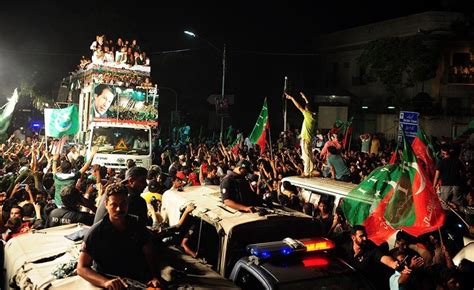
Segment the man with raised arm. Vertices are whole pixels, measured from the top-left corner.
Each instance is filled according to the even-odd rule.
[[[290,95],[285,92],[286,98],[291,100],[294,104],[300,111],[302,114],[304,119],[302,124],[301,135],[300,134],[301,139],[300,143],[301,149],[301,157],[303,161],[304,169],[303,177],[311,177],[313,169],[313,156],[312,152],[311,143],[315,133],[316,122],[315,115],[311,106],[308,101],[307,97],[301,91],[300,94],[306,103],[304,107],[300,104]]]

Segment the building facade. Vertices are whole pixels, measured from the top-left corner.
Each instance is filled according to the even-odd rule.
[[[453,24],[464,19],[463,14],[450,12],[436,12],[430,11],[348,29],[320,36],[314,42],[320,56],[321,65],[319,69],[318,87],[327,91],[346,91],[353,96],[353,101],[357,103],[357,110],[348,114],[359,115],[359,131],[374,131],[392,134],[396,132],[396,123],[391,129],[379,124],[392,123],[379,119],[383,116],[397,115],[399,108],[394,106],[393,99],[380,82],[366,82],[364,76],[364,68],[360,66],[359,59],[366,45],[374,40],[391,37],[406,37],[418,35],[424,35],[424,45],[435,45],[441,49],[440,58],[435,78],[421,83],[415,83],[413,87],[405,88],[402,93],[402,97],[408,99],[423,96],[431,97],[433,109],[423,113],[422,118],[428,132],[433,126],[432,135],[455,135],[469,120],[468,116],[474,116],[474,42],[472,36],[456,34],[452,29]],[[432,125],[426,120],[435,120]],[[444,124],[440,129],[439,123]],[[388,117],[392,120],[397,118]],[[426,93],[419,95],[422,91]]]

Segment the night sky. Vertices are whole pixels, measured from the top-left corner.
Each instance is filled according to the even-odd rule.
[[[227,44],[227,66],[226,93],[235,95],[236,104],[232,106],[230,122],[248,134],[254,124],[265,96],[269,98],[270,119],[277,131],[281,129],[281,98],[284,75],[289,76],[293,93],[303,90],[309,94],[314,90],[314,68],[316,64],[313,39],[319,33],[324,33],[415,13],[433,10],[459,10],[464,8],[469,1],[386,1],[329,1],[304,1],[155,1],[159,8],[150,8],[150,1],[141,1],[137,3],[116,1],[41,1],[7,1],[0,9],[0,106],[4,100],[21,81],[35,82],[38,89],[47,95],[53,96],[62,78],[75,69],[82,54],[91,57],[90,45],[96,34],[102,33],[115,40],[120,37],[130,40],[136,38],[151,59],[153,80],[158,86],[174,88],[179,94],[179,108],[185,115],[185,120],[193,124],[199,121],[207,123],[206,112],[214,108],[205,101],[210,94],[220,94],[222,55],[207,44],[205,39],[220,48]],[[168,91],[162,90],[160,102],[160,120],[165,124],[169,119],[169,111],[174,109],[174,96]],[[194,39],[184,34],[183,30],[191,30],[202,38]],[[192,49],[184,52],[168,52],[183,49]]]

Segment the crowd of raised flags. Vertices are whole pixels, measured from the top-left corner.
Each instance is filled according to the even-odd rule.
[[[367,159],[369,175],[360,177],[362,181],[343,202],[340,209],[350,225],[364,225],[369,238],[377,244],[382,244],[392,235],[399,230],[414,237],[440,231],[445,224],[450,211],[444,208],[432,183],[436,172],[437,154],[431,141],[421,129],[411,145],[404,139],[399,148],[384,151],[385,157],[373,156],[353,150],[357,146],[355,140],[351,149],[351,140],[353,117],[348,122],[336,121],[332,133],[341,135],[344,160],[352,166],[363,168]],[[175,148],[169,144],[162,144],[156,155],[162,158],[154,161],[161,167],[160,171],[170,176],[159,176],[156,187],[160,193],[167,189],[167,179],[178,174],[187,180],[188,185],[207,184],[205,180],[218,181],[242,158],[250,160],[254,167],[250,179],[257,192],[264,197],[268,192],[275,201],[298,210],[304,210],[306,204],[289,188],[285,188],[281,181],[282,177],[290,175],[298,175],[302,173],[302,164],[299,156],[297,136],[286,133],[273,145],[267,135],[270,128],[268,107],[266,99],[252,131],[247,138],[240,132],[234,137],[232,127],[226,133],[224,142],[215,140],[208,147],[201,143],[201,138],[197,141],[198,146],[192,147],[191,127],[187,126],[176,129],[178,143]],[[77,106],[72,105],[62,109],[45,109],[45,132],[48,137],[61,138],[58,146],[65,141],[63,137],[76,134],[79,128]],[[3,109],[0,119],[0,129],[8,126],[18,98],[16,90]],[[340,219],[333,220],[347,230]],[[54,154],[62,151],[57,148],[52,148]],[[388,158],[392,150],[392,158]],[[386,156],[387,162],[382,161]],[[364,200],[370,202],[358,202]],[[331,228],[337,225],[331,224]]]

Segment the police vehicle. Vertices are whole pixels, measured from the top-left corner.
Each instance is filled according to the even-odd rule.
[[[242,258],[236,263],[229,278],[242,289],[250,289],[255,290],[264,289],[268,290],[277,289],[281,290],[292,289],[318,290],[325,289],[355,290],[374,289],[368,281],[342,260],[331,254],[331,249],[335,248],[333,242],[324,238],[295,240],[291,238],[286,238],[280,241],[247,245],[247,250],[250,255]]]

